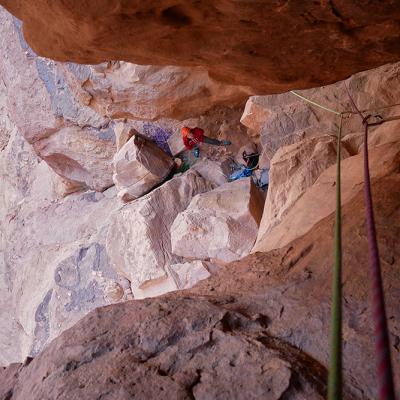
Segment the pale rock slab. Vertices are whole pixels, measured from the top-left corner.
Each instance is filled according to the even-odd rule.
[[[130,281],[135,298],[141,298],[160,294],[177,288],[169,273],[169,265],[181,262],[181,258],[172,254],[171,247],[170,228],[178,213],[186,209],[194,195],[212,190],[212,185],[197,173],[193,171],[188,172],[172,179],[148,194],[124,206],[114,213],[107,237],[107,251],[116,270]]]
[[[321,174],[312,186],[308,188],[302,196],[294,203],[281,222],[270,228],[267,214],[263,217],[258,234],[257,241],[252,252],[261,251],[265,252],[285,246],[293,240],[305,234],[317,223],[335,211],[335,197],[336,165],[332,165]],[[387,138],[388,143],[369,149],[369,161],[371,180],[381,179],[399,170],[400,164],[400,142],[393,137],[398,135],[396,130],[392,135],[392,142]],[[341,193],[342,205],[346,204],[363,189],[363,153],[347,158],[342,162]]]
[[[256,238],[264,204],[262,196],[255,186],[250,178],[246,178],[220,186],[212,191],[195,196],[187,209],[178,215],[171,227],[171,244],[173,253],[183,257],[201,259],[214,259],[226,262],[237,260],[248,254],[253,246]]]
[[[202,280],[206,279],[211,276],[206,264],[203,261],[197,260],[195,261],[176,264],[171,265],[170,268],[177,284],[178,289],[187,289],[193,287],[197,283]]]
[[[195,163],[191,168],[191,169],[196,171],[208,181],[213,184],[214,187],[220,186],[228,182],[228,177],[230,173],[230,162],[228,159],[221,161],[215,161],[205,158]]]
[[[140,135],[135,135],[114,155],[114,170],[113,179],[118,191],[118,195],[122,201],[127,202],[135,199],[143,195],[165,179],[173,168],[174,164],[173,159],[169,156],[153,142]]]
[[[269,174],[269,185],[270,189],[267,196],[262,221],[260,227],[260,231],[267,231],[280,222],[288,211],[304,193],[317,179],[321,173],[336,162],[337,150],[337,141],[335,137],[331,136],[323,136],[303,140],[303,141],[286,146],[281,147],[275,154],[271,161],[271,166]],[[346,158],[350,155],[344,147],[342,150],[342,158]]]

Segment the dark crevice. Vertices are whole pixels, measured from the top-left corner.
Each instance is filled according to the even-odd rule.
[[[191,24],[191,18],[185,14],[181,6],[177,5],[171,7],[169,7],[163,10],[161,14],[161,19],[164,24],[175,27],[181,27],[186,26]]]
[[[319,394],[325,398],[327,391],[327,371],[325,367],[309,355],[292,345],[277,338],[267,336],[263,336],[256,339],[267,347],[278,352],[280,358],[290,363],[292,367],[294,376],[292,379],[295,386],[300,387],[302,378],[311,384]]]

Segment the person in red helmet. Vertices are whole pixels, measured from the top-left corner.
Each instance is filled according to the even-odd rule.
[[[194,153],[196,157],[199,157],[199,149],[198,145],[203,142],[209,144],[219,146],[227,146],[231,144],[231,142],[227,140],[219,141],[220,140],[210,138],[204,135],[204,130],[200,128],[196,127],[195,128],[183,127],[181,130],[183,142],[187,150],[191,150],[194,149]]]

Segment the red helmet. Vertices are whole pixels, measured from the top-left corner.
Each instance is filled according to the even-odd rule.
[[[182,136],[186,137],[191,131],[191,128],[187,127],[183,127],[181,130]]]

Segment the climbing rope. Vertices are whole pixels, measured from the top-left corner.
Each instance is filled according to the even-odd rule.
[[[330,365],[328,379],[328,400],[342,400],[342,287],[341,283],[342,265],[341,214],[341,143],[343,115],[347,112],[340,112],[324,106],[306,98],[293,91],[290,92],[305,101],[333,114],[340,116],[337,140],[336,195],[335,227],[334,234],[334,261],[332,279],[332,296],[331,319],[330,356]]]
[[[335,222],[334,245],[334,262],[332,282],[332,298],[331,321],[330,356],[330,364],[328,380],[328,400],[340,400],[342,392],[342,287],[341,282],[342,260],[341,229],[341,139],[343,115],[340,113],[340,118],[337,142],[337,156],[336,179],[336,203]]]
[[[340,112],[324,106],[304,97],[293,91],[291,93],[311,104],[334,114],[340,116],[337,147],[336,192],[336,206],[334,248],[334,261],[332,291],[331,329],[330,352],[330,365],[328,381],[328,400],[341,400],[342,396],[342,308],[341,300],[342,296],[341,278],[342,262],[341,229],[341,184],[340,180],[341,174],[341,139],[343,114],[360,114],[364,127],[364,181],[367,225],[371,270],[373,283],[372,287],[373,297],[372,302],[375,331],[377,368],[379,400],[395,400],[391,360],[390,355],[390,345],[385,308],[383,287],[373,210],[370,178],[368,156],[368,127],[400,119],[400,116],[395,116],[384,119],[379,115],[375,115],[376,122],[369,123],[370,114],[365,117],[357,107],[350,94],[348,87],[345,85],[347,92],[355,111],[344,111]]]
[[[347,93],[354,108],[361,117],[364,128],[364,186],[366,210],[366,216],[368,240],[372,281],[372,301],[373,315],[375,334],[375,350],[377,366],[378,390],[380,400],[393,400],[395,399],[392,369],[390,354],[390,347],[389,334],[387,324],[382,278],[376,234],[372,200],[368,152],[368,131],[370,115],[364,116],[357,107],[351,95],[347,86],[346,87]]]

